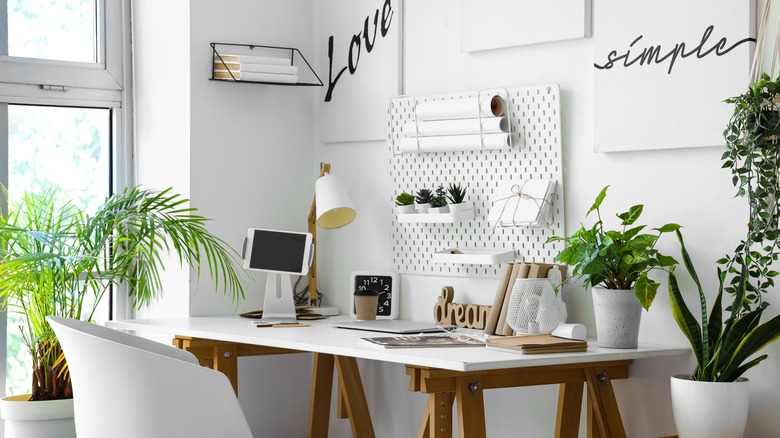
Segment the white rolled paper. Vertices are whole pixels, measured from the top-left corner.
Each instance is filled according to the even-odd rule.
[[[241,80],[246,81],[268,82],[285,83],[295,83],[299,80],[297,75],[280,74],[247,72],[241,71]]]
[[[470,135],[459,135],[443,136],[402,138],[399,143],[399,148],[401,153],[433,152],[464,151],[487,149],[491,150],[509,147],[509,134],[503,133],[502,134]],[[419,151],[418,148],[418,140],[419,142]]]
[[[509,131],[509,122],[506,117],[496,118],[492,117],[480,119],[476,118],[466,119],[427,121],[417,123],[415,129],[415,123],[411,122],[404,125],[403,130],[404,135],[408,137],[422,136],[480,134],[480,123],[482,128],[482,133],[505,133]]]
[[[582,324],[573,323],[575,324],[560,324],[552,333],[553,336],[564,338],[579,340],[585,340],[587,337],[587,331],[586,327]]]
[[[416,105],[416,114],[418,121],[423,120],[434,120],[487,117],[502,117],[505,113],[505,104],[502,97],[498,95],[491,95],[478,99],[477,97],[424,102]]]
[[[298,73],[298,66],[286,65],[258,64],[250,63],[245,63],[241,62],[241,71],[245,72],[260,73],[288,74],[295,75]]]

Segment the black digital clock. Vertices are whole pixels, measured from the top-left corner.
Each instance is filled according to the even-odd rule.
[[[397,319],[399,315],[399,301],[400,297],[399,293],[400,287],[397,274],[393,272],[365,271],[356,271],[351,274],[350,286],[353,293],[360,291],[371,290],[379,293],[379,297],[377,307],[377,319]],[[355,317],[354,301],[350,308],[351,317]]]

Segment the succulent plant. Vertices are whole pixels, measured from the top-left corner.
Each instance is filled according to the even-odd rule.
[[[451,183],[448,187],[446,196],[449,201],[453,204],[457,204],[461,203],[465,200],[467,187],[463,189],[460,184]]]
[[[439,185],[436,190],[436,194],[433,197],[430,202],[430,206],[433,208],[439,208],[443,207],[447,205],[447,199],[445,193],[444,187],[441,185]]]
[[[396,199],[396,205],[400,206],[409,205],[413,205],[415,200],[415,197],[411,194],[407,192],[403,192],[397,196]]]
[[[430,203],[433,197],[433,192],[429,189],[419,189],[416,193],[416,203],[419,204],[426,204]]]

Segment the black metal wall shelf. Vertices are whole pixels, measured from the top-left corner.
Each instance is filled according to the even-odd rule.
[[[212,42],[210,45],[213,52],[212,61],[211,76],[210,80],[226,82],[253,84],[261,84],[291,86],[323,86],[323,82],[300,51],[296,48],[251,44],[217,43]],[[259,49],[264,49],[273,52],[279,52],[283,54],[280,58],[289,59],[289,66],[295,66],[297,57],[303,61],[311,74],[315,77],[317,82],[280,82],[268,81],[246,80],[241,79],[240,74],[235,74],[230,70],[227,71],[229,77],[221,78],[216,77],[217,71],[217,63],[222,62],[224,66],[226,62],[223,56],[228,56],[225,51],[227,47],[248,48],[250,52]]]

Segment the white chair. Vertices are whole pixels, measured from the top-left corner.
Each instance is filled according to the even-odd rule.
[[[191,353],[136,336],[86,322],[57,317],[47,317],[65,352],[73,386],[76,431],[79,438],[141,438],[207,437],[252,438],[251,432],[229,381],[223,374],[200,366]]]

